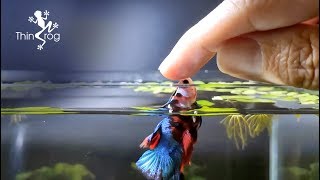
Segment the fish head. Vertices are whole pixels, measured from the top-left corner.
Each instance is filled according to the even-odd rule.
[[[196,103],[197,94],[196,87],[195,87],[191,78],[186,78],[179,81],[176,89],[170,98],[166,105],[169,109],[177,110],[186,109],[192,109],[194,104]]]

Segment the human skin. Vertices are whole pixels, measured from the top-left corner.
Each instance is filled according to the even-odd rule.
[[[183,35],[159,67],[160,72],[167,78],[173,80],[177,80],[189,77],[195,74],[212,58],[216,55],[218,67],[222,72],[238,78],[291,86],[314,90],[319,89],[319,28],[318,24],[319,20],[319,0],[225,0],[210,13],[191,28]]]

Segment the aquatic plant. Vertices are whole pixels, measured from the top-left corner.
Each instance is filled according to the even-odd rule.
[[[248,137],[249,131],[248,124],[245,118],[245,116],[241,115],[228,115],[228,116],[221,121],[221,122],[226,128],[226,130],[228,138],[234,140],[236,145],[237,149],[244,149],[247,144]]]
[[[319,178],[319,162],[314,162],[316,163],[311,163],[309,166],[309,168],[304,168],[296,166],[287,167],[283,169],[284,177],[289,178],[287,179],[298,180],[318,180]]]
[[[184,172],[185,178],[185,179],[192,180],[206,180],[206,178],[201,175],[206,169],[205,167],[200,165],[196,164],[193,162],[191,165],[186,167],[185,170],[185,174]]]
[[[23,172],[16,175],[16,180],[93,180],[95,179],[95,175],[88,170],[84,165],[80,164],[73,164],[75,165],[64,163],[58,163],[53,166],[54,167],[49,167],[45,166],[35,170],[26,172]]]
[[[220,123],[221,123],[226,127],[227,137],[232,140],[234,140],[237,149],[244,149],[247,145],[248,138],[249,136],[253,138],[259,136],[266,128],[270,134],[271,130],[272,120],[272,115],[266,114],[254,114],[252,115],[229,115],[224,118]]]
[[[266,129],[267,129],[270,135],[271,131],[272,119],[273,116],[269,114],[257,114],[253,115],[246,115],[245,118],[247,122],[249,130],[249,133],[252,138],[256,137],[257,136]]]

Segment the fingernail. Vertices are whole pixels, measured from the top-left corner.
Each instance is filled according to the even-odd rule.
[[[261,49],[259,45],[255,40],[247,38],[236,38],[230,40],[226,42],[219,48],[217,57],[217,61],[219,69],[223,72],[230,75],[240,78],[255,80],[259,80],[262,75],[262,60]]]

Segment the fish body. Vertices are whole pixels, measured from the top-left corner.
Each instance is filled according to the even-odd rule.
[[[136,163],[139,170],[144,174],[146,178],[158,180],[167,179],[179,180],[180,172],[180,165],[182,161],[182,157],[183,151],[180,143],[175,140],[172,134],[172,128],[170,122],[170,117],[163,119],[157,126],[152,134],[147,137],[141,144],[140,147],[149,148],[139,159]]]
[[[200,116],[193,116],[171,115],[173,116],[165,117],[156,127],[153,133],[146,137],[140,145],[141,148],[149,148],[139,159],[136,163],[137,167],[144,175],[148,179],[180,180],[183,179],[183,170],[186,165],[190,165],[193,147],[197,140],[197,132],[201,124],[202,120]],[[186,79],[180,80],[178,84],[183,86],[178,86],[174,93],[172,95],[167,103],[162,107],[174,112],[189,110],[198,106],[196,103],[196,99],[197,95],[195,86],[188,86],[192,84],[192,80],[188,78]]]
[[[183,173],[184,167],[191,164],[191,160],[193,149],[194,144],[197,142],[198,133],[198,129],[200,128],[202,122],[202,118],[199,116],[184,116],[179,115],[175,116],[171,116],[172,121],[171,122],[172,126],[176,128],[172,128],[172,133],[175,139],[179,142],[182,147],[183,152],[182,155],[182,160],[180,166],[180,172]]]

